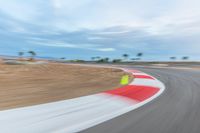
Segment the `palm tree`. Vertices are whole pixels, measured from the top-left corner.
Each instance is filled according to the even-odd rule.
[[[124,54],[122,55],[125,61],[126,60],[128,60],[126,59],[130,56],[128,54]]]
[[[95,61],[96,57],[91,57],[91,60],[94,61]]]
[[[18,55],[21,60],[23,58],[24,52],[18,52]]]
[[[30,60],[34,60],[34,57],[37,55],[36,52],[32,51],[28,51],[29,54],[31,55]]]
[[[94,61],[98,61],[102,58],[98,56],[94,57],[91,57],[91,60]]]
[[[103,59],[106,61],[104,62],[109,62],[110,59],[107,57]]]
[[[107,57],[105,58],[101,58],[96,61],[100,63],[105,63],[109,62],[110,59]]]
[[[139,57],[143,56],[143,53],[137,53],[137,57]]]
[[[182,60],[188,60],[190,58],[188,56],[184,56],[183,55]]]
[[[138,52],[136,56],[138,57],[139,61],[143,55],[143,53],[140,52],[139,54]]]
[[[62,60],[63,60],[67,59],[64,57],[59,58]]]
[[[138,58],[131,58],[132,61],[134,61],[138,60]]]
[[[97,60],[102,59],[100,58],[102,57],[99,56],[95,57]]]
[[[171,60],[176,60],[176,57],[170,57]]]
[[[113,63],[117,63],[121,62],[121,59],[113,59],[112,61]]]

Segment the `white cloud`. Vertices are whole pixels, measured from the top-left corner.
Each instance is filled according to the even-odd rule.
[[[83,49],[96,51],[107,52],[111,52],[117,50],[114,48],[103,48],[98,45],[94,44],[73,44],[60,41],[55,41],[39,38],[30,38],[28,39],[32,39],[27,41],[27,42],[32,44],[44,46],[55,47],[70,48],[79,49]]]
[[[111,48],[100,48],[96,49],[97,51],[108,52],[112,52],[116,50],[117,49]]]
[[[82,28],[97,29],[116,26],[121,25],[132,27],[149,27],[149,31],[156,34],[163,33],[167,33],[171,32],[168,25],[172,24],[181,27],[177,24],[192,21],[199,21],[200,17],[200,9],[198,5],[200,5],[200,0],[167,0],[169,1],[157,0],[153,1],[145,0],[140,1],[136,0],[128,0],[124,1],[118,0],[82,0],[78,1],[70,0],[49,0],[45,2],[41,2],[40,0],[33,0],[29,1],[23,0],[10,0],[8,1],[0,0],[0,10],[12,16],[12,17],[38,25],[42,25],[48,27],[50,31],[53,28],[60,30],[78,30]]]
[[[44,46],[57,47],[74,48],[80,48],[76,45],[67,43],[56,41],[48,41],[50,40],[45,41],[42,39],[39,41],[40,40],[36,41],[27,41],[30,43]]]

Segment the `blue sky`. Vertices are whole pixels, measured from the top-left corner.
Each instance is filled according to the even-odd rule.
[[[183,56],[190,56],[191,60],[200,60],[200,0],[154,0],[152,1],[146,0],[81,0],[77,1],[73,0],[9,0],[8,1],[0,0],[0,55],[17,55],[18,51],[24,51],[33,50],[37,52],[39,56],[61,57],[65,57],[68,59],[74,59],[78,58],[83,59],[89,59],[93,56],[98,56],[114,58],[120,58],[122,54],[127,53],[133,58],[139,52],[143,52],[144,54],[143,60],[168,60],[170,56],[175,56],[180,58]]]

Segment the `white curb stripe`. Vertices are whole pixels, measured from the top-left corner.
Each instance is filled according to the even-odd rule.
[[[156,88],[161,88],[162,86],[160,82],[161,81],[149,79],[143,79],[137,78],[135,79],[134,80],[132,83],[129,84],[132,85],[146,86],[147,86],[158,87]]]
[[[29,107],[11,110],[5,111],[0,112],[0,128],[1,132],[6,133],[40,133],[38,132],[44,133],[57,132],[57,131],[61,132],[63,129],[63,132],[76,132],[91,126],[91,125],[95,125],[102,122],[112,118],[117,115],[117,116],[123,113],[121,110],[134,105],[132,100],[127,99],[119,96],[114,96],[103,94],[94,95],[75,99],[74,99],[69,102],[68,100],[60,102],[51,103],[51,105],[48,104]]]
[[[130,72],[134,75],[141,75],[150,76],[148,74],[144,73],[138,73]]]

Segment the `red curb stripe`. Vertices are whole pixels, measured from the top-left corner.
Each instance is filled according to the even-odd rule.
[[[133,74],[134,78],[139,78],[150,79],[154,79],[154,78],[148,75],[134,75]]]
[[[146,86],[129,85],[113,90],[108,91],[104,92],[110,94],[114,95],[118,95],[121,96],[126,97],[135,101],[135,100],[141,102],[151,97],[159,91],[159,88]]]

